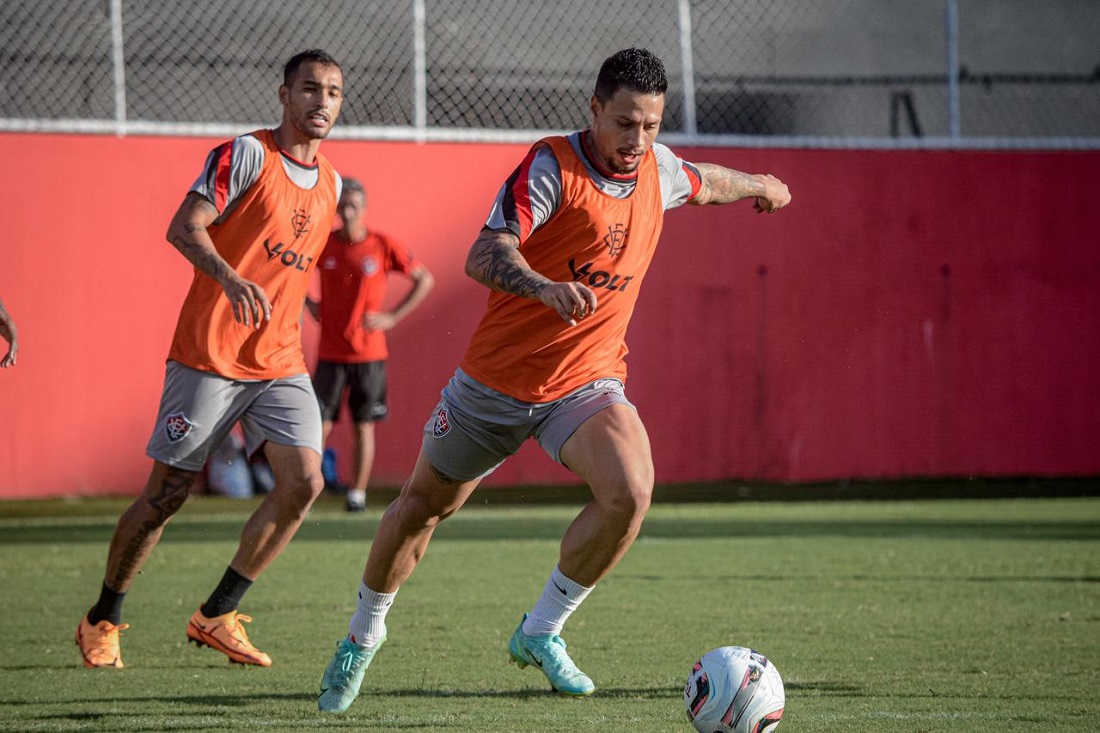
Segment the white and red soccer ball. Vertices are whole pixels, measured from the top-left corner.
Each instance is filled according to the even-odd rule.
[[[701,733],[773,733],[778,727],[785,705],[784,686],[778,670],[766,657],[751,649],[735,646],[728,646],[712,650],[696,661],[687,679],[684,691],[684,701],[687,714],[695,729]]]

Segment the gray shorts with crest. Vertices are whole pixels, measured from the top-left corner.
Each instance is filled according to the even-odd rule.
[[[321,415],[309,375],[304,373],[272,380],[240,381],[225,378],[213,373],[194,369],[173,361],[167,361],[164,386],[156,423],[146,451],[148,456],[165,464],[191,471],[199,471],[237,421],[241,422],[248,455],[253,456],[267,441],[283,445],[310,448],[320,454],[322,449]]]
[[[598,379],[557,400],[546,403],[530,403],[518,400],[488,387],[458,369],[442,392],[442,396],[424,428],[423,451],[436,471],[455,480],[467,481],[487,476],[520,448],[524,441],[532,436],[555,462],[561,463],[561,449],[580,425],[597,413],[614,404],[622,404],[634,408],[625,395],[623,382],[615,378]]]

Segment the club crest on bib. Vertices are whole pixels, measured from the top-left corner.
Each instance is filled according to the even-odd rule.
[[[165,432],[169,442],[176,443],[185,438],[190,432],[194,426],[181,411],[168,415],[165,421]]]
[[[367,277],[374,275],[380,268],[378,260],[372,256],[362,258],[360,265],[363,273]]]
[[[447,407],[441,407],[437,412],[433,428],[433,434],[435,438],[440,438],[446,435],[450,429]]]
[[[603,241],[611,257],[618,257],[626,247],[626,241],[628,234],[628,229],[621,223],[617,223],[613,226],[607,226],[608,234],[603,237]]]
[[[296,238],[300,237],[309,231],[309,226],[312,217],[307,209],[295,209],[292,214],[291,219],[291,224]]]

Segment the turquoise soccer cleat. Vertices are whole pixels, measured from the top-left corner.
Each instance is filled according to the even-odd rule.
[[[335,655],[325,670],[321,684],[321,689],[318,699],[318,707],[320,711],[341,713],[347,710],[358,695],[366,670],[377,651],[386,640],[385,634],[375,647],[367,649],[358,646],[346,638],[337,643]]]
[[[569,696],[582,697],[590,695],[595,691],[595,685],[589,677],[578,669],[566,652],[566,643],[557,634],[535,635],[528,635],[523,632],[523,621],[521,620],[509,643],[510,660],[521,668],[531,665],[538,667],[548,679],[553,689],[560,694]],[[527,614],[522,618],[526,620]]]

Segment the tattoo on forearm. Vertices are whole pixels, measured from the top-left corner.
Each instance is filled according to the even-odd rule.
[[[198,269],[220,283],[234,271],[218,254],[207,230],[208,224],[216,220],[218,213],[214,206],[202,196],[190,191],[169,226],[168,241]]]
[[[726,203],[749,197],[763,196],[766,192],[764,186],[757,177],[735,170],[712,164],[698,164],[698,168],[705,182],[710,195],[708,201],[714,203]]]
[[[184,228],[184,234],[175,234],[169,240],[194,266],[214,279],[219,280],[226,275],[228,266],[222,258],[195,240],[193,236],[194,232],[202,229],[199,227],[190,225]]]
[[[526,264],[514,246],[499,240],[486,240],[481,241],[472,259],[472,272],[480,282],[495,289],[523,297],[537,298],[539,294],[547,284],[547,280],[533,272]]]

